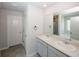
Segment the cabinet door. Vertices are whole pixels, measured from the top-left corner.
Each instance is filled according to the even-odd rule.
[[[47,45],[43,42],[39,40],[38,41],[38,53],[39,53],[41,57],[47,57]]]
[[[59,56],[55,53],[56,52],[52,50],[54,49],[49,46],[48,47],[48,57],[57,57]]]
[[[48,57],[58,57],[52,50],[48,49]]]
[[[67,56],[56,49],[50,46],[48,46],[48,57],[67,57]]]

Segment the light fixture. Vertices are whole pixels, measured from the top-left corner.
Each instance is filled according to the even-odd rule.
[[[44,4],[43,7],[47,7],[47,4]]]

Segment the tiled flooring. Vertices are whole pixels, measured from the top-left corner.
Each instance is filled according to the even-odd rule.
[[[26,57],[26,55],[24,47],[20,44],[19,45],[13,46],[8,49],[4,50],[1,51],[1,56],[4,57]]]
[[[1,55],[1,57],[26,57],[25,49],[24,48],[22,44],[18,44],[20,45],[13,46],[5,50],[0,51]],[[40,55],[38,54],[35,55],[31,57],[40,57]]]

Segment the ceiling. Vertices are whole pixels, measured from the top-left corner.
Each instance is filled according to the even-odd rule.
[[[50,5],[54,5],[58,2],[32,2],[28,4],[30,4],[36,6],[40,8],[45,8],[52,6]],[[48,5],[45,7],[44,6],[44,5]]]
[[[24,11],[24,9],[25,9],[27,4],[30,4],[40,8],[44,9],[52,5],[56,4],[56,2],[0,2],[0,8],[4,8],[13,9],[17,10]],[[45,7],[42,5],[47,5]]]
[[[0,8],[12,9],[22,11],[24,11],[26,4],[27,3],[21,2],[0,2]]]

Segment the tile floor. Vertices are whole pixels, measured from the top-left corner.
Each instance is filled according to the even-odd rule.
[[[22,44],[18,44],[20,45],[13,46],[5,50],[2,50],[1,52],[1,56],[4,57],[26,57],[26,55],[24,47],[23,48]]]
[[[13,46],[7,49],[0,51],[1,55],[0,57],[26,57],[25,49],[24,48],[22,44],[18,44],[20,45]],[[33,57],[39,57],[41,56],[37,53],[36,55],[32,56]]]

